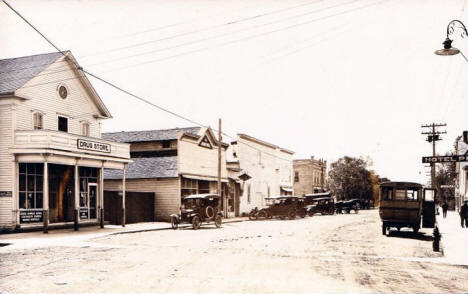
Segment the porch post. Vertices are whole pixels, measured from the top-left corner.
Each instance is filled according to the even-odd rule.
[[[104,228],[104,166],[104,161],[100,170],[100,176],[99,193],[100,197],[99,201],[100,205],[100,227],[103,228]]]
[[[126,218],[125,213],[126,212],[125,208],[126,190],[126,165],[124,164],[123,172],[122,187],[122,227],[125,227]]]
[[[49,188],[48,183],[49,185],[48,176],[48,165],[47,158],[46,158],[43,165],[43,233],[48,233],[49,212]]]
[[[74,204],[74,230],[77,231],[79,230],[79,223],[78,225],[79,217],[79,194],[80,190],[79,185],[79,175],[78,160],[77,158],[75,162],[74,177],[74,182],[75,180],[74,187],[74,197],[75,195]]]

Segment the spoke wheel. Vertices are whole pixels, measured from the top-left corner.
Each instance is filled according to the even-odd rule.
[[[268,215],[266,212],[267,211],[261,210],[263,211],[259,211],[257,215],[257,219],[264,218],[262,219],[267,219]]]
[[[296,218],[296,212],[293,210],[292,210],[288,212],[288,217],[291,221],[292,220]]]
[[[194,216],[192,220],[192,225],[193,229],[197,230],[198,229],[201,227],[201,222],[199,217],[198,216]]]
[[[222,217],[219,215],[218,214],[215,218],[215,226],[218,228],[220,228],[222,224]]]
[[[176,230],[178,227],[178,222],[176,218],[174,217],[172,217],[171,220],[171,225],[172,229]]]

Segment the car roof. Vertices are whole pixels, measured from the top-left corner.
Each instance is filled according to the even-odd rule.
[[[190,195],[183,198],[186,199],[198,199],[213,198],[217,198],[221,197],[217,194],[192,194],[194,195]]]
[[[323,200],[331,200],[334,198],[330,197],[320,197],[322,198],[317,198],[313,199],[314,201]]]
[[[295,198],[300,199],[305,198],[300,196],[286,195],[281,195],[279,196],[272,196],[264,198],[266,199],[282,199]]]
[[[317,193],[309,194],[305,194],[304,197],[313,197],[326,196],[330,196],[331,193],[329,192],[326,192],[322,193]]]

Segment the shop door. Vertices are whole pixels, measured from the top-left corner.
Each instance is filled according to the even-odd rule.
[[[88,183],[87,191],[85,192],[81,192],[80,203],[80,219],[96,219],[97,212],[96,208],[97,204],[98,186],[97,183]]]

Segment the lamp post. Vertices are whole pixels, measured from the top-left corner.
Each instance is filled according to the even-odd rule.
[[[456,29],[461,29],[460,37],[464,38],[468,36],[468,31],[465,25],[459,20],[451,20],[447,26],[447,30],[446,37],[445,41],[442,43],[444,47],[443,49],[437,50],[434,53],[437,55],[444,56],[448,56],[455,55],[461,53],[461,54],[465,59],[468,63],[468,59],[466,57],[459,49],[452,47],[453,38],[452,36],[454,33]]]

